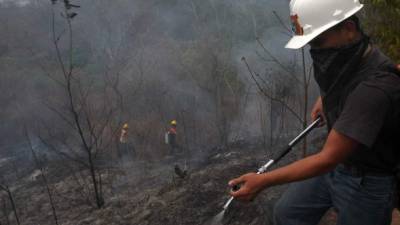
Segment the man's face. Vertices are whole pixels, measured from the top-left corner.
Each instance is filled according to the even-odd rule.
[[[347,45],[355,41],[357,34],[354,22],[350,21],[346,21],[344,24],[338,27],[334,27],[322,33],[312,40],[309,44],[311,48],[312,49],[316,49],[339,48],[346,45]]]

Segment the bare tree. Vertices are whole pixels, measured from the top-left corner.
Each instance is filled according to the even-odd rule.
[[[76,9],[80,7],[72,4],[68,1],[64,0],[62,4],[62,18],[65,23],[65,27],[58,31],[56,23],[56,10],[57,2],[53,0],[52,15],[52,39],[61,76],[57,76],[57,74],[48,74],[62,92],[56,102],[50,102],[46,103],[47,108],[59,117],[58,123],[63,131],[64,135],[56,134],[54,129],[47,125],[45,127],[47,138],[40,138],[49,148],[53,150],[61,156],[73,162],[78,164],[89,171],[91,182],[92,191],[97,207],[100,208],[104,205],[103,186],[101,171],[102,171],[102,165],[106,165],[104,160],[110,159],[103,154],[110,154],[110,150],[115,142],[115,137],[118,131],[118,125],[117,119],[120,112],[120,101],[116,92],[118,85],[119,79],[111,79],[107,76],[104,77],[102,85],[99,85],[99,81],[85,77],[85,73],[78,68],[74,63],[74,49],[73,42],[74,38],[73,25],[73,19],[77,16]],[[66,45],[62,45],[63,38],[66,38]],[[62,48],[66,46],[65,50]],[[59,104],[63,102],[66,104]]]
[[[283,75],[287,76],[287,80],[293,81],[295,85],[293,86],[288,86],[287,84],[279,85],[278,89],[287,87],[287,88],[295,90],[293,94],[299,96],[299,101],[289,101],[287,93],[282,93],[278,96],[276,90],[273,86],[274,81],[253,71],[244,57],[242,59],[252,79],[256,84],[261,94],[270,101],[271,110],[270,111],[270,135],[271,139],[270,142],[272,145],[272,132],[273,134],[272,126],[273,122],[272,113],[272,106],[274,101],[282,105],[301,125],[304,130],[306,128],[308,121],[309,95],[309,90],[311,75],[311,66],[307,73],[307,69],[304,48],[301,49],[301,72],[297,70],[296,64],[292,65],[286,65],[279,59],[272,54],[265,46],[257,36],[256,40],[266,56],[266,58],[257,52],[257,55],[268,64],[272,62],[279,67]],[[286,32],[289,36],[291,32],[277,13],[274,10],[273,13],[282,27]],[[307,150],[307,139],[304,138],[302,150],[302,158],[307,155],[306,148]]]

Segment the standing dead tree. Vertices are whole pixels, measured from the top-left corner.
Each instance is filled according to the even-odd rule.
[[[84,163],[90,170],[96,203],[99,209],[104,203],[99,182],[94,162],[93,141],[97,139],[94,136],[94,128],[87,114],[89,112],[82,112],[79,108],[79,102],[74,96],[73,86],[75,81],[74,75],[73,54],[73,39],[72,20],[77,14],[69,11],[71,8],[68,1],[64,0],[64,19],[66,20],[69,37],[69,66],[64,62],[59,45],[59,41],[63,33],[56,35],[55,20],[54,2],[53,1],[52,14],[52,25],[53,41],[56,51],[58,61],[61,68],[63,77],[64,79],[61,85],[65,89],[67,97],[69,112],[71,119],[66,117],[61,113],[55,110],[60,116],[64,120],[72,126],[77,133],[77,135],[82,145],[81,149],[87,153],[87,162]],[[89,131],[89,138],[85,134],[84,122],[85,118]],[[87,96],[85,93],[82,97],[81,101],[85,102]]]
[[[56,19],[57,1],[52,1],[52,39],[55,51],[58,67],[61,72],[61,77],[56,74],[52,74],[50,78],[55,81],[56,87],[55,91],[61,92],[52,96],[53,102],[46,103],[47,108],[51,111],[58,117],[57,124],[43,124],[46,136],[46,138],[39,136],[42,142],[59,155],[87,170],[90,178],[89,187],[85,186],[93,196],[97,207],[100,208],[104,205],[103,184],[102,179],[102,169],[108,164],[105,162],[109,157],[110,151],[105,151],[112,149],[115,143],[115,139],[118,129],[118,124],[115,119],[120,113],[120,105],[117,99],[119,94],[115,92],[117,84],[113,82],[119,82],[119,79],[110,80],[106,75],[104,79],[94,78],[90,79],[83,70],[76,66],[75,49],[73,43],[74,38],[74,33],[72,28],[73,20],[77,15],[73,10],[79,7],[70,3],[70,1],[64,0],[61,7],[61,16],[65,25],[59,32],[56,25]],[[65,43],[61,42],[66,37]]]
[[[296,120],[301,121],[301,117],[295,104],[294,106],[290,100],[292,92],[293,91],[287,90],[291,88],[286,86],[285,85],[275,81],[270,77],[264,78],[259,74],[253,71],[245,57],[242,57],[242,61],[243,61],[249,73],[251,78],[257,86],[258,92],[264,101],[270,101],[270,111],[270,146],[274,145],[273,144],[273,140],[278,137],[273,138],[273,124],[276,118],[272,116],[274,111],[279,111],[282,123],[279,128],[279,133],[283,131],[284,126],[283,119],[285,112],[290,113]],[[263,128],[263,135],[266,136],[266,127]],[[266,122],[266,117],[262,116],[260,118]],[[277,106],[282,106],[279,108],[273,108]]]
[[[252,80],[254,81],[261,95],[262,96],[270,101],[271,108],[274,101],[279,104],[297,120],[302,126],[304,129],[307,125],[308,110],[309,100],[309,89],[311,73],[311,70],[307,73],[305,69],[301,80],[297,78],[295,80],[296,87],[278,87],[278,89],[282,89],[280,92],[272,86],[273,81],[268,81],[261,75],[252,70],[248,62],[244,56],[241,60],[244,62]],[[286,88],[295,89],[294,91],[289,91],[300,97],[300,101],[289,101],[290,96],[288,96],[285,90]],[[306,157],[307,142],[305,139],[303,143],[302,153],[302,157]],[[274,118],[272,118],[272,107],[270,113],[271,115],[270,120],[270,128],[271,126],[270,134],[272,140],[272,125]],[[266,51],[268,51],[264,46],[260,43]],[[305,68],[305,62],[303,61],[303,65]],[[278,59],[273,59],[275,60],[279,63]]]
[[[257,55],[265,61],[269,63],[273,63],[278,66],[282,73],[287,75],[290,80],[294,81],[294,86],[288,88],[295,89],[295,95],[299,97],[299,101],[290,102],[285,99],[289,96],[278,96],[270,85],[271,81],[268,81],[259,74],[253,71],[244,57],[242,59],[246,66],[252,79],[256,84],[259,90],[259,93],[270,101],[271,109],[270,125],[271,139],[272,141],[272,102],[277,102],[293,116],[301,125],[304,130],[306,128],[308,121],[309,95],[309,88],[312,71],[310,66],[308,73],[306,63],[304,48],[301,49],[301,71],[298,71],[289,66],[285,65],[282,61],[273,55],[265,46],[257,36],[256,40],[266,56],[266,58],[259,53]],[[291,31],[275,11],[273,13],[282,27],[284,28],[286,32],[290,35]],[[307,150],[307,140],[303,140],[302,157],[307,155],[306,148]]]

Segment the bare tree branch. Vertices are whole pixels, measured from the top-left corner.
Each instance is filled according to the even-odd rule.
[[[289,106],[286,102],[281,99],[277,98],[266,92],[259,82],[258,82],[249,65],[247,62],[245,57],[242,57],[242,60],[245,64],[251,76],[251,77],[256,84],[261,93],[263,93],[264,96],[274,101],[278,102],[283,105],[286,109],[288,109],[295,118],[301,123],[302,123],[302,119],[301,118],[296,111]]]

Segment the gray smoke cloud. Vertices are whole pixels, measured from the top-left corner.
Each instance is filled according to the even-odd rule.
[[[119,86],[124,92],[128,112],[120,119],[125,120],[133,117],[142,118],[152,115],[162,123],[185,114],[188,118],[206,121],[214,117],[218,100],[215,96],[213,71],[231,70],[245,86],[241,90],[250,91],[246,105],[242,96],[240,106],[246,108],[240,116],[230,117],[231,140],[239,136],[247,137],[260,135],[259,102],[256,89],[241,58],[245,56],[254,71],[263,74],[280,73],[279,67],[273,62],[266,62],[260,56],[267,57],[256,40],[257,37],[274,56],[286,65],[299,64],[299,53],[283,49],[290,34],[284,26],[288,26],[288,2],[279,0],[253,0],[249,1],[231,0],[219,1],[215,0],[199,1],[170,0],[166,1],[148,0],[129,1],[125,0],[93,0],[91,1],[72,1],[82,7],[77,10],[78,15],[73,21],[76,65],[93,80],[99,79],[106,74],[119,74],[122,79]],[[42,105],[54,91],[54,84],[44,76],[43,68],[52,73],[56,73],[54,51],[51,41],[51,1],[40,0],[34,1],[23,0],[17,1],[2,0],[0,5],[2,25],[1,29],[10,35],[10,40],[1,40],[0,46],[5,45],[12,49],[1,56],[1,67],[7,69],[11,75],[1,77],[3,83],[10,83],[8,93],[15,92],[12,100],[2,100],[2,104],[7,104],[2,111],[2,121],[8,121],[0,126],[0,134],[10,142],[16,142],[18,138],[7,138],[9,133],[19,134],[14,128],[20,126],[19,117],[30,121],[37,117],[47,119],[52,119],[51,113]],[[63,10],[56,5],[56,17],[57,33],[63,33],[63,22],[59,15]],[[17,92],[12,89],[18,85],[25,88]],[[204,125],[208,130],[215,125]],[[5,63],[10,58],[14,64]],[[61,40],[66,41],[64,35]],[[278,20],[277,15],[283,20]]]

